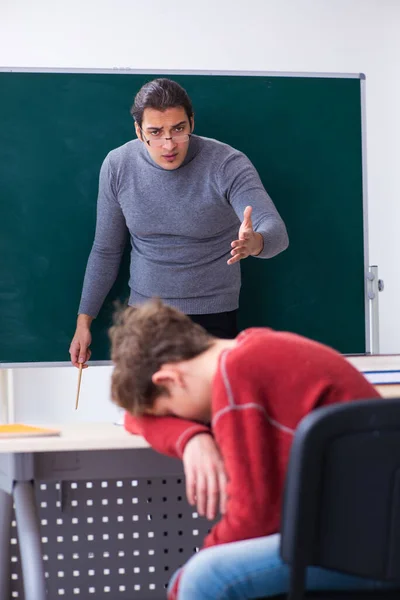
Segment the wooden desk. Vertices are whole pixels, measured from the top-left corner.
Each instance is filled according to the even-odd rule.
[[[50,437],[0,440],[0,586],[2,598],[9,598],[10,566],[10,543],[13,499],[21,563],[25,600],[43,600],[63,595],[64,599],[75,598],[73,590],[60,592],[54,589],[46,596],[45,570],[42,554],[62,552],[61,543],[57,546],[55,537],[52,550],[42,545],[43,533],[39,516],[34,482],[52,482],[53,490],[55,485],[60,486],[58,508],[48,509],[49,513],[58,509],[52,530],[57,528],[56,522],[69,519],[68,523],[73,522],[72,512],[64,509],[71,497],[71,487],[71,482],[105,480],[109,479],[114,481],[115,506],[121,492],[115,488],[115,479],[122,485],[124,478],[146,478],[145,483],[152,483],[151,477],[164,478],[161,483],[167,483],[167,479],[173,477],[175,512],[177,491],[184,496],[184,481],[181,461],[163,456],[153,451],[141,437],[129,435],[122,427],[111,424],[80,424],[56,426],[62,432],[60,437]],[[153,595],[147,591],[145,598],[162,598],[165,593],[163,585],[172,573],[165,574],[163,568],[159,578],[163,583]],[[155,523],[146,523],[150,508],[143,506],[145,513],[140,524],[142,537],[146,538],[149,527],[154,530]],[[104,598],[117,597],[122,599],[140,597],[127,589],[126,594],[118,593],[118,587],[110,589],[115,595],[105,594]],[[128,516],[119,518],[132,521],[132,503],[132,496],[125,496],[125,509]],[[103,598],[104,585],[93,597],[88,587],[81,591],[81,598]],[[97,517],[105,512],[96,499],[98,513],[94,521],[102,521]],[[173,563],[188,557],[181,554],[175,561],[171,555],[169,565],[174,568]],[[161,506],[153,506],[152,510],[161,518]],[[192,530],[185,522],[180,521],[176,529],[186,528]],[[81,518],[79,528],[82,532],[88,518]],[[187,544],[192,554],[194,544],[191,538]],[[181,520],[185,509],[183,505],[179,510]],[[112,552],[107,564],[113,563]],[[131,556],[132,574],[135,562]],[[117,506],[118,514],[122,514],[122,508]],[[178,491],[177,476],[181,477]],[[191,517],[193,508],[187,507]],[[200,535],[207,530],[203,525]],[[166,495],[166,485],[162,489]],[[127,492],[134,492],[131,487]],[[52,578],[57,579],[57,573]]]
[[[0,439],[0,453],[17,453],[26,452],[33,453],[40,452],[83,451],[106,450],[140,449],[151,448],[142,436],[134,436],[125,431],[123,426],[107,423],[81,424],[67,424],[61,425],[46,424],[45,427],[62,431],[60,436]]]
[[[381,395],[385,398],[399,398],[400,400],[400,384],[385,384],[381,385],[375,385],[375,387]]]

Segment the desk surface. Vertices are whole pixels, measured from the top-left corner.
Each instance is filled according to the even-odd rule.
[[[45,427],[61,430],[61,436],[43,437],[35,437],[0,439],[0,453],[47,452],[78,451],[84,450],[133,449],[150,448],[149,444],[141,437],[127,433],[122,426],[109,423],[81,423],[79,424],[44,424]],[[400,397],[400,384],[376,385],[376,387],[382,396],[388,398]]]
[[[78,424],[58,424],[52,425],[46,424],[45,427],[53,428],[61,431],[61,436],[41,437],[33,437],[0,439],[0,453],[45,452],[75,451],[82,450],[129,449],[149,448],[148,444],[142,437],[130,434],[121,426],[110,423],[82,423]]]
[[[375,385],[375,387],[384,398],[400,398],[400,384],[378,384],[380,385]]]

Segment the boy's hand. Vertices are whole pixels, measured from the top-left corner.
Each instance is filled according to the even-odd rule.
[[[186,444],[183,455],[183,461],[186,480],[186,491],[188,502],[192,505],[196,504],[199,515],[204,516],[211,520],[215,518],[219,509],[221,514],[224,514],[226,502],[226,487],[227,479],[222,458],[213,437],[207,433],[196,435]]]

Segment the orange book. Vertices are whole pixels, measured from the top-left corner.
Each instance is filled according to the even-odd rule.
[[[61,432],[58,430],[16,423],[11,424],[0,425],[0,439],[5,438],[33,437],[40,436],[58,436]]]

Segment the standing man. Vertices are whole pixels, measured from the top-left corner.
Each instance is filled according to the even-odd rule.
[[[269,259],[288,247],[288,238],[285,226],[251,162],[244,154],[218,141],[193,135],[194,119],[192,104],[185,90],[177,83],[168,79],[157,79],[144,85],[137,94],[131,111],[135,124],[137,139],[110,152],[103,163],[100,174],[96,232],[85,275],[76,331],[70,347],[71,361],[76,367],[90,358],[91,326],[116,278],[124,248],[129,236],[131,245],[130,292],[129,304],[139,303],[156,296],[189,315],[213,335],[232,339],[237,333],[236,319],[240,288],[240,260],[251,255]]]
[[[185,90],[175,82],[168,79],[157,79],[144,85],[136,95],[131,112],[134,119],[137,138],[110,152],[103,163],[100,175],[95,239],[86,270],[76,330],[70,348],[71,361],[76,367],[90,359],[91,326],[116,278],[124,248],[129,237],[131,246],[130,289],[129,305],[141,303],[155,296],[188,315],[212,335],[222,338],[234,338],[237,334],[236,318],[241,281],[239,261],[251,255],[269,259],[287,248],[288,238],[285,226],[251,162],[242,152],[216,140],[193,135],[194,119],[192,104]],[[188,500],[197,503],[199,513],[214,518],[218,507],[223,511],[225,499],[225,473],[219,452],[211,435],[196,435],[186,445],[182,457],[186,475]],[[146,416],[136,419],[128,415],[124,424],[129,431],[143,435],[152,446],[161,443],[159,429],[153,427],[155,417]],[[174,420],[174,435],[184,434],[185,424]],[[249,128],[256,128],[249,114]]]

